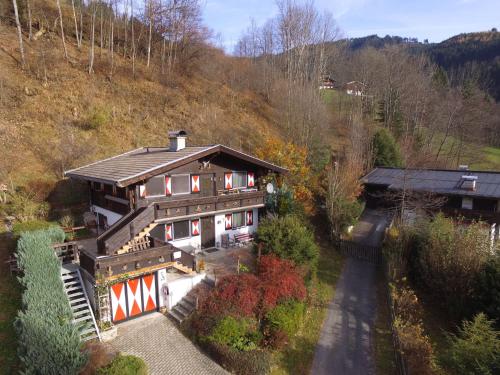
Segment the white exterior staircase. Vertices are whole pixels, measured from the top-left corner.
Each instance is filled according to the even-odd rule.
[[[65,290],[73,313],[73,323],[79,327],[80,335],[82,341],[88,341],[97,338],[100,342],[101,338],[90,303],[85,289],[83,283],[80,272],[77,265],[70,264],[66,264],[61,266],[61,277],[63,281]]]

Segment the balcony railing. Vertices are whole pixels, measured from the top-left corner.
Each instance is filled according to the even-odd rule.
[[[90,252],[83,250],[80,254],[80,265],[97,280],[113,277],[122,274],[130,274],[147,269],[151,270],[171,266],[176,262],[178,262],[187,267],[192,269],[194,265],[194,257],[168,243],[158,247],[154,247],[143,250],[118,255],[114,255],[103,257],[97,256]],[[180,257],[174,258],[174,253],[180,253]]]

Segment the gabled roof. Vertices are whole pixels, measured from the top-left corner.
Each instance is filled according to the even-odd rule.
[[[434,193],[448,195],[454,195],[489,198],[500,199],[500,172],[473,171],[463,170],[421,169],[407,169],[383,167],[377,167],[365,176],[362,180],[364,184],[384,186],[392,190],[401,190],[404,188],[408,190]],[[463,183],[464,181],[463,176],[477,176],[475,190],[469,190],[464,188]]]
[[[287,173],[286,169],[244,153],[222,145],[210,145],[212,146],[188,147],[178,151],[169,151],[169,149],[164,147],[143,147],[109,158],[105,159],[74,169],[65,172],[65,176],[74,178],[111,184],[121,187],[127,186],[156,174],[161,174],[185,164],[216,153],[224,153],[271,170],[278,173]]]

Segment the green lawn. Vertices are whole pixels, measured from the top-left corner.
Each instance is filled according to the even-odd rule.
[[[20,307],[21,295],[21,290],[16,278],[10,275],[7,265],[4,262],[12,250],[13,246],[13,241],[7,238],[5,234],[0,234],[0,374],[12,374],[18,372],[17,347],[17,340],[14,329],[13,324],[17,312]]]
[[[467,164],[471,170],[500,170],[500,148],[479,145],[472,143],[465,143],[460,151],[461,158],[460,156],[459,164]],[[452,164],[456,163],[458,159],[456,156],[458,153],[458,143],[456,139],[449,136],[442,146],[440,154],[440,159],[444,161],[449,160]],[[435,137],[432,146],[436,153],[441,146],[442,137]]]
[[[296,336],[292,338],[290,343],[286,349],[274,355],[275,363],[270,374],[275,375],[294,374],[292,375],[309,374],[314,356],[315,347],[320,335],[321,328],[326,315],[328,305],[334,295],[335,286],[340,275],[344,261],[343,257],[334,249],[329,245],[324,244],[321,248],[317,277],[311,284],[309,289],[310,293],[310,303],[307,309],[303,326]]]

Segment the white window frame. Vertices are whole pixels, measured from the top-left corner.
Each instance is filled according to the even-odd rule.
[[[248,184],[248,172],[246,171],[232,171],[232,188],[235,189],[242,189],[247,188]],[[235,186],[235,174],[237,173],[243,173],[245,176],[244,186]]]
[[[171,195],[173,196],[186,195],[191,194],[191,179],[190,174],[174,174],[176,175],[172,175],[168,176],[171,178]],[[174,177],[180,177],[183,176],[187,176],[188,178],[188,191],[186,192],[178,193],[174,193],[174,189],[173,180]]]
[[[151,198],[162,197],[166,196],[165,176],[166,175],[158,175],[150,178],[148,181],[151,179],[156,178],[162,177],[163,181],[163,194],[151,195],[148,194],[147,186],[147,182],[145,183],[144,184],[146,191],[146,198]]]
[[[176,222],[172,222],[172,235],[173,239],[171,241],[181,240],[188,239],[192,237],[191,230],[191,220],[187,219],[188,220],[180,220]],[[176,238],[175,229],[175,224],[181,222],[183,222],[186,221],[188,222],[188,236],[179,238]]]

